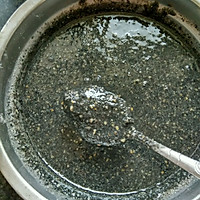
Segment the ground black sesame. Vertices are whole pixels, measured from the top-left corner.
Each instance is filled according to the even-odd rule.
[[[49,41],[42,45],[38,51],[36,57],[31,61],[25,70],[25,75],[17,78],[13,92],[17,94],[15,100],[15,114],[23,123],[23,130],[27,132],[40,156],[54,169],[71,181],[84,187],[96,190],[110,192],[126,192],[155,186],[176,172],[177,167],[170,163],[138,142],[132,143],[127,143],[126,147],[122,146],[105,147],[91,144],[84,140],[73,126],[65,111],[64,94],[68,91],[81,87],[87,87],[91,85],[96,85],[121,96],[131,107],[130,109],[133,113],[134,125],[136,129],[164,144],[187,155],[191,154],[199,143],[200,89],[199,83],[200,76],[192,69],[196,68],[196,59],[162,27],[154,22],[129,16],[96,16],[85,18],[61,29],[52,35]],[[69,108],[72,113],[75,108],[72,101]],[[93,123],[95,119],[90,117],[89,123]],[[121,127],[114,124],[116,131]],[[80,118],[84,117],[82,113],[78,113]],[[108,122],[104,120],[105,127]],[[91,105],[91,110],[96,107]],[[92,133],[96,133],[94,128]]]

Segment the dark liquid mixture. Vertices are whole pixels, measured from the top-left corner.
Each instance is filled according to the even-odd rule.
[[[95,190],[109,192],[128,192],[155,186],[176,172],[178,168],[142,144],[136,141],[109,147],[91,144],[84,140],[70,121],[63,108],[64,94],[71,89],[96,85],[120,96],[129,104],[133,115],[135,128],[151,138],[187,155],[191,155],[199,142],[200,118],[200,75],[194,70],[197,64],[195,58],[166,30],[162,26],[147,20],[134,17],[112,15],[114,16],[101,16],[89,17],[73,23],[53,34],[48,41],[40,47],[36,56],[29,64],[16,82],[13,92],[21,95],[16,95],[16,108],[20,114],[24,130],[28,133],[36,151],[49,166],[67,179],[81,186]]]

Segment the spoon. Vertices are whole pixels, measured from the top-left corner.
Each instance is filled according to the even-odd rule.
[[[73,124],[77,129],[80,133],[83,139],[90,143],[95,144],[99,146],[111,146],[118,145],[124,143],[128,140],[136,140],[141,142],[151,149],[172,162],[198,178],[200,178],[200,162],[178,152],[173,150],[162,144],[144,135],[143,133],[136,130],[133,125],[134,124],[132,108],[126,105],[126,101],[119,96],[111,92],[107,91],[103,88],[95,85],[92,85],[87,87],[70,90],[66,93],[65,92],[64,104],[63,106],[65,111],[73,120]]]

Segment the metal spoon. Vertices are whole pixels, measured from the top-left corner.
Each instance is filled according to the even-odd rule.
[[[200,162],[182,154],[171,149],[165,146],[146,136],[142,133],[136,130],[133,125],[134,121],[132,117],[133,113],[131,107],[126,106],[126,101],[115,94],[111,92],[107,91],[102,87],[93,85],[88,87],[71,90],[65,93],[64,105],[63,105],[66,112],[73,120],[73,124],[78,130],[82,136],[87,142],[98,145],[111,146],[126,142],[126,140],[134,140],[134,139],[143,143],[157,153],[171,161],[188,172],[192,174],[198,178],[200,178]]]

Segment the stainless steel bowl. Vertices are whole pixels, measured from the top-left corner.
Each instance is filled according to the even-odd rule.
[[[9,137],[6,123],[5,108],[5,99],[9,82],[13,69],[22,49],[26,46],[28,41],[30,42],[32,35],[36,33],[38,36],[61,16],[64,16],[70,9],[75,10],[83,5],[85,1],[70,0],[64,1],[66,0],[27,0],[11,17],[7,22],[1,31],[0,36],[0,118],[0,170],[11,185],[21,197],[28,200],[57,199],[118,199],[134,199],[134,197],[126,197],[122,195],[119,197],[102,193],[96,194],[84,190],[84,188],[80,188],[73,184],[69,183],[68,191],[69,195],[61,196],[54,191],[53,187],[41,184],[32,172],[32,169],[27,168],[23,163],[12,145]],[[181,27],[184,32],[189,35],[191,44],[194,47],[195,51],[200,51],[200,0],[176,0],[172,1],[168,0],[158,0],[161,4],[169,7],[179,13],[178,17],[173,19],[176,24]],[[172,194],[166,195],[166,199],[182,200],[191,199],[196,200],[200,199],[200,180],[193,179],[188,185],[184,185]],[[152,1],[136,1],[134,0],[129,2],[140,4],[148,4]],[[89,0],[88,4],[102,3],[104,1],[94,1]],[[52,179],[52,184],[56,185],[58,183],[53,183]]]

